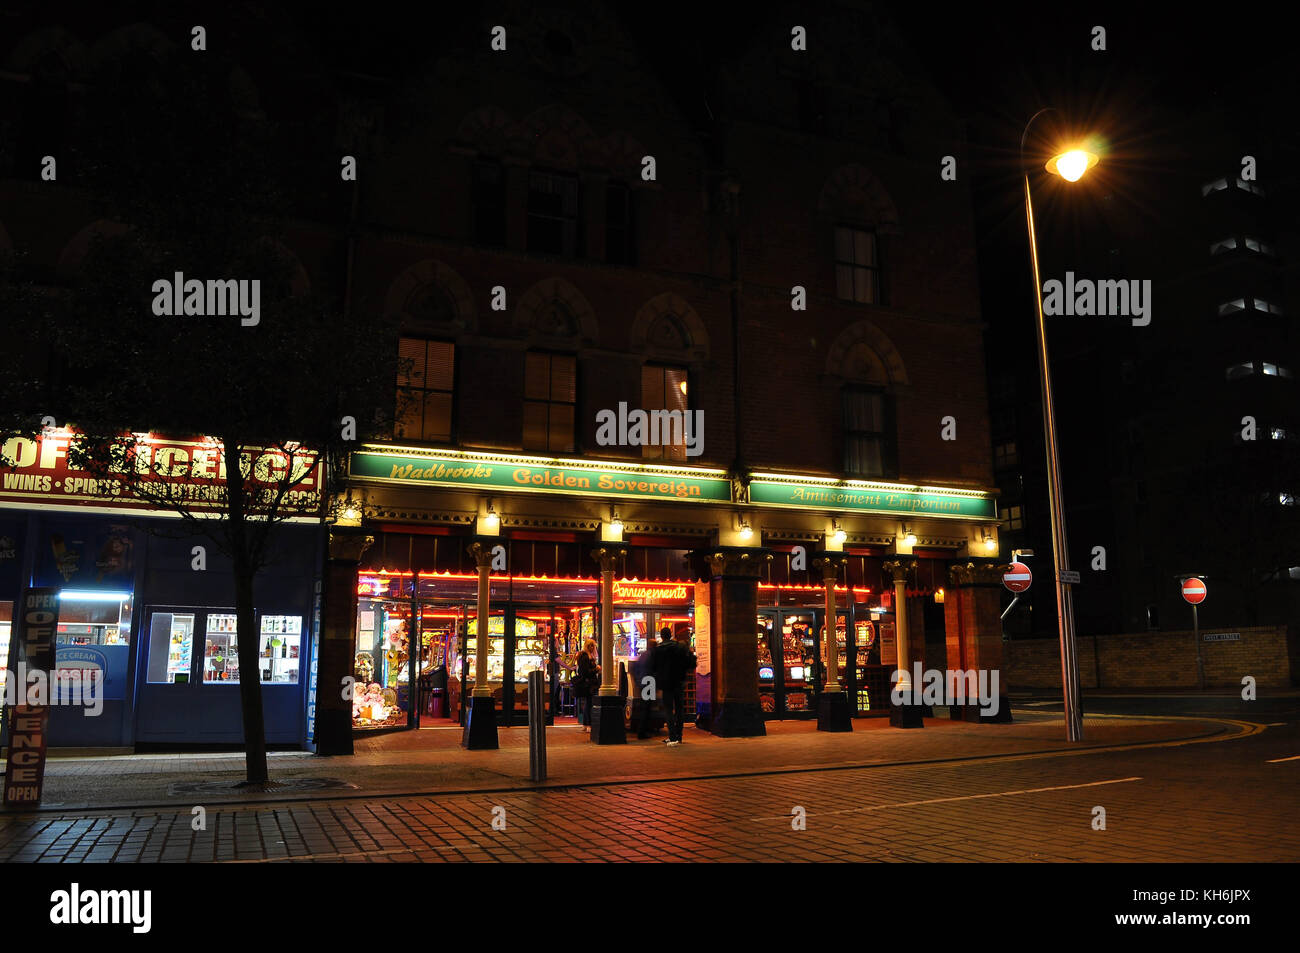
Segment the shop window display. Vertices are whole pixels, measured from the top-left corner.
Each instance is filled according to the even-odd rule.
[[[359,609],[356,652],[354,656],[353,723],[356,728],[402,727],[407,724],[406,697],[407,685],[402,673],[409,656],[409,605],[364,600]]]
[[[4,693],[7,676],[7,668],[12,626],[12,615],[13,603],[8,601],[0,601],[0,699],[4,699]]]
[[[775,683],[776,675],[771,648],[773,622],[769,617],[759,616],[758,621],[758,669],[761,710],[768,715],[776,712],[776,692]]]

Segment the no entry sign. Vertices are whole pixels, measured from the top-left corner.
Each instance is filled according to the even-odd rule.
[[[1197,605],[1201,603],[1205,600],[1207,593],[1205,582],[1199,578],[1193,577],[1186,580],[1182,583],[1182,595],[1185,601],[1193,605]]]
[[[1003,583],[1008,590],[1017,593],[1025,591],[1029,588],[1032,582],[1032,573],[1028,566],[1020,562],[1014,562],[1007,573],[1003,577]]]

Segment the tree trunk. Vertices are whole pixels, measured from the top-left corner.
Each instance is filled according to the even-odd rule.
[[[248,784],[264,783],[268,778],[264,717],[260,676],[260,636],[255,627],[253,584],[255,572],[245,555],[237,552],[234,561],[241,707],[246,755],[246,774]]]

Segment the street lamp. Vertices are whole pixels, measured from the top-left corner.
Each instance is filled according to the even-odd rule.
[[[1021,164],[1037,316],[1036,328],[1048,471],[1049,503],[1058,612],[1058,622],[1062,667],[1064,711],[1068,741],[1081,741],[1083,736],[1081,696],[1071,589],[1061,576],[1069,568],[1055,420],[1042,300],[1042,292],[1029,173],[1024,160],[1025,143],[1031,126],[1038,117],[1053,108],[1048,106],[1034,114],[1026,125],[1021,139]],[[1046,170],[1070,182],[1076,182],[1099,161],[1096,154],[1082,148],[1072,148],[1054,155],[1045,165]]]

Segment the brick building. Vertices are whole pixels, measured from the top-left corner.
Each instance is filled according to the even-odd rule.
[[[646,13],[511,5],[490,22],[472,11],[384,26],[382,43],[287,21],[258,42],[238,20],[210,28],[247,38],[231,87],[320,147],[320,168],[306,177],[285,241],[304,287],[333,289],[349,308],[380,310],[402,328],[393,370],[397,421],[391,437],[360,446],[336,498],[316,659],[322,684],[357,678],[351,709],[330,690],[316,700],[326,750],[350,749],[349,730],[493,709],[492,723],[523,717],[528,670],[547,672],[551,715],[569,712],[568,671],[588,635],[599,643],[607,699],[619,697],[618,676],[661,626],[694,643],[701,665],[689,689],[698,723],[724,735],[762,734],[764,717],[814,717],[842,731],[852,715],[889,714],[890,672],[911,657],[928,667],[999,668],[998,545],[970,203],[965,183],[941,180],[941,159],[959,150],[961,130],[888,23],[865,4],[829,4],[799,15],[805,50],[787,16],[757,12],[740,26],[703,12],[695,40]],[[67,97],[106,57],[178,56],[188,31],[178,22],[118,29],[105,22],[102,38],[36,29],[7,52],[13,102],[63,82]],[[7,235],[67,272],[95,227],[73,189],[35,184],[22,154],[6,156]],[[639,410],[677,413],[700,428],[650,444],[601,423]],[[489,604],[487,686],[480,679],[478,612]],[[600,702],[596,740],[616,740],[612,702]],[[356,180],[333,181],[344,155],[356,159]],[[838,640],[825,644],[829,585]],[[5,119],[21,125],[25,107],[11,104]],[[493,27],[502,23],[505,49],[493,49]],[[465,704],[471,681],[487,701]],[[428,672],[418,693],[408,673]]]

